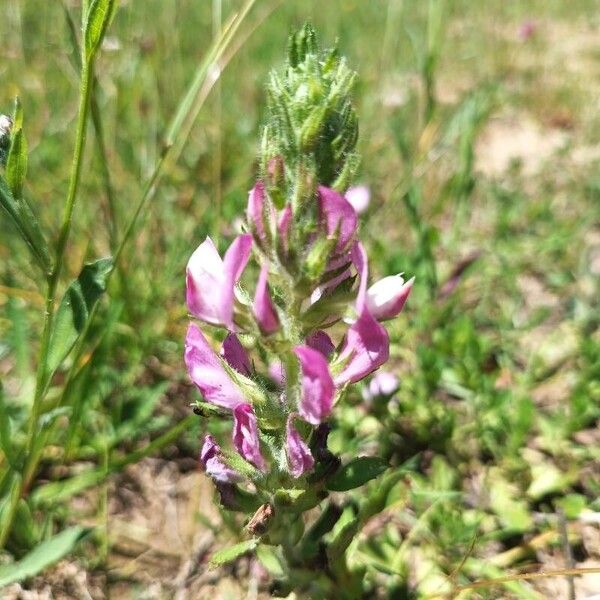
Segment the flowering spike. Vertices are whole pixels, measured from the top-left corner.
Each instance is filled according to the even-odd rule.
[[[269,293],[267,283],[269,267],[266,263],[261,269],[257,284],[253,307],[255,317],[262,332],[267,335],[275,332],[279,327],[279,320]]]
[[[212,436],[208,434],[204,437],[204,442],[200,454],[200,459],[205,471],[215,482],[224,483],[235,483],[241,481],[242,477],[239,473],[227,465],[222,458],[221,449]]]
[[[306,472],[311,470],[314,465],[314,459],[309,448],[293,425],[293,414],[288,417],[286,428],[286,451],[288,462],[290,472],[294,478],[298,478]]]
[[[236,449],[242,457],[262,471],[266,471],[266,464],[260,450],[260,446],[256,416],[251,406],[246,403],[241,403],[235,407],[233,413],[234,417],[233,442]]]
[[[222,344],[221,355],[231,367],[243,375],[249,377],[252,371],[250,360],[238,337],[234,333],[229,333]]]
[[[354,383],[362,379],[385,363],[389,357],[389,337],[386,330],[372,317],[368,310],[364,309],[358,319],[348,330],[344,343],[337,361],[344,365],[342,370],[335,378],[335,384],[341,386],[347,383]]]
[[[188,262],[186,273],[186,297],[188,308],[193,315],[202,320],[215,325],[224,325],[233,330],[233,290],[243,271],[249,259],[252,241],[252,237],[247,233],[236,238],[226,253],[223,261],[211,239],[207,237],[192,255]]]
[[[194,324],[190,324],[187,331],[185,346],[185,361],[189,375],[194,383],[198,388],[207,402],[229,409],[233,409],[239,404],[244,401],[244,397],[240,389],[233,383],[219,359],[198,327]]]
[[[335,389],[326,358],[319,351],[307,346],[297,346],[294,351],[300,362],[302,373],[302,389],[299,410],[300,414],[309,423],[317,425],[329,415],[332,408]]]
[[[415,279],[414,277],[406,282],[401,275],[395,275],[386,277],[378,281],[369,288],[366,293],[366,304],[373,317],[378,320],[387,320],[396,317],[402,310],[412,289]]]

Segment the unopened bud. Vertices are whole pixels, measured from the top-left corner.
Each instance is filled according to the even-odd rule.
[[[325,123],[326,107],[322,106],[318,106],[310,114],[302,126],[300,134],[300,151],[303,153],[308,153],[312,151],[321,137]]]

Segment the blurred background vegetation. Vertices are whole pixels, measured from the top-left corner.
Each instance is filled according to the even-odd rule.
[[[187,318],[183,297],[185,263],[207,233],[224,247],[236,230],[253,180],[268,71],[282,63],[288,33],[309,19],[327,46],[336,43],[360,76],[356,94],[362,161],[359,180],[371,188],[371,204],[361,222],[375,277],[401,271],[418,279],[404,315],[391,327],[393,367],[401,386],[394,398],[365,403],[359,390],[340,413],[332,443],[338,451],[381,453],[407,476],[388,498],[389,509],[365,530],[354,553],[383,597],[540,598],[584,598],[600,589],[600,575],[558,577],[452,592],[453,586],[527,570],[600,566],[600,437],[597,430],[600,396],[600,148],[600,7],[596,0],[503,2],[385,0],[257,1],[232,40],[220,70],[213,65],[206,80],[212,86],[177,161],[168,165],[133,234],[80,352],[56,375],[46,401],[48,436],[39,472],[8,545],[7,561],[19,558],[68,523],[95,526],[94,532],[66,563],[24,585],[38,590],[55,581],[56,597],[80,597],[69,588],[81,573],[94,598],[111,588],[118,598],[168,598],[183,590],[191,597],[240,597],[262,578],[252,561],[208,578],[186,569],[222,518],[211,509],[195,462],[203,420],[189,415],[194,393],[183,370],[182,347]],[[166,129],[214,38],[242,4],[239,0],[122,1],[98,59],[94,119],[88,138],[80,193],[63,281],[76,278],[83,262],[112,254],[163,152]],[[4,0],[0,22],[0,112],[10,113],[15,95],[21,97],[30,152],[26,195],[53,242],[58,232],[74,140],[78,84],[65,10],[77,21],[79,3]],[[0,221],[0,373],[3,413],[17,449],[25,433],[42,321],[44,289],[24,247],[3,215]]]

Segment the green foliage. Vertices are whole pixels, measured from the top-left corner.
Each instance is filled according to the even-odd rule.
[[[402,383],[393,398],[365,402],[359,385],[347,389],[348,405],[341,408],[329,447],[351,461],[364,446],[392,466],[372,482],[317,506],[296,546],[298,563],[288,562],[267,543],[254,549],[282,592],[304,587],[318,597],[362,592],[366,597],[424,598],[479,579],[501,576],[565,551],[557,533],[557,510],[562,510],[569,525],[585,510],[598,510],[599,486],[592,467],[598,459],[595,426],[598,416],[598,294],[595,226],[599,218],[597,162],[585,159],[600,130],[590,103],[592,78],[576,77],[580,52],[554,64],[551,79],[543,57],[561,53],[562,43],[551,35],[555,27],[569,32],[589,8],[589,2],[540,7],[540,31],[530,43],[510,37],[532,9],[490,2],[484,9],[464,2],[388,3],[385,8],[369,2],[285,3],[250,38],[245,37],[259,22],[224,21],[223,32],[233,44],[210,45],[210,3],[129,2],[110,24],[115,3],[85,2],[85,28],[64,29],[60,3],[12,2],[0,30],[10,60],[4,62],[2,102],[8,106],[18,89],[28,120],[14,119],[12,134],[0,139],[0,159],[8,161],[0,183],[0,252],[0,535],[6,551],[18,559],[50,538],[49,533],[78,520],[76,496],[86,491],[95,500],[107,479],[146,456],[197,458],[199,418],[181,418],[197,398],[183,382],[180,341],[186,318],[182,302],[182,272],[191,249],[209,231],[233,232],[230,223],[241,213],[252,178],[264,82],[279,58],[289,29],[309,18],[327,41],[339,36],[339,52],[320,52],[309,29],[290,46],[290,67],[275,76],[280,91],[289,75],[298,86],[321,76],[328,84],[316,89],[332,112],[308,111],[299,93],[293,127],[276,103],[265,139],[274,154],[288,154],[292,143],[327,160],[320,175],[342,188],[363,155],[360,179],[371,186],[371,206],[361,220],[374,278],[402,271],[418,278],[404,315],[392,328],[392,368]],[[68,182],[77,86],[66,60],[71,46],[103,54],[94,89],[96,109],[86,151],[81,191],[55,305],[83,267],[126,241],[105,297],[75,325],[70,309],[60,313],[69,335],[56,346],[55,372],[41,406],[35,454],[40,460],[25,488],[28,426],[43,314],[37,291],[44,294]],[[565,137],[565,148],[543,165],[525,155],[502,172],[485,165],[486,149],[498,153],[498,131],[508,139],[531,121],[538,125],[548,144],[556,134]],[[540,598],[530,582],[513,582],[477,590],[481,597]],[[334,93],[335,80],[350,88],[354,76],[340,59],[344,53],[359,72],[355,109],[346,107]],[[355,129],[355,111],[360,117],[362,134],[356,146],[337,146],[336,131]],[[335,583],[323,576],[324,542],[332,544]],[[285,178],[274,173],[272,184],[286,190],[293,172],[286,163]],[[291,481],[277,500],[298,501]],[[83,561],[99,551],[71,545]],[[475,250],[480,257],[461,271],[461,263]],[[315,321],[327,311],[317,303],[310,312]],[[220,95],[207,96],[216,73]],[[115,212],[111,212],[105,173],[112,187]],[[172,147],[158,177],[153,168]],[[546,540],[536,557],[528,543]],[[587,546],[571,541],[577,557]],[[297,193],[310,194],[310,180]]]
[[[57,311],[50,340],[50,347],[48,355],[46,378],[49,379],[70,352],[88,323],[91,314],[96,304],[106,289],[107,278],[113,267],[113,262],[111,258],[104,258],[84,266],[78,278],[68,287]]]
[[[67,529],[42,542],[33,550],[16,563],[2,566],[0,568],[0,587],[8,586],[12,583],[23,581],[40,573],[49,566],[57,562],[72,551],[81,540],[88,534],[90,530],[80,526],[76,526]]]
[[[255,539],[250,539],[236,544],[233,546],[225,548],[214,553],[211,557],[211,565],[214,567],[229,563],[240,557],[240,556],[249,552],[255,549],[259,541]]]
[[[327,488],[332,491],[337,491],[339,492],[351,490],[361,486],[382,474],[388,467],[385,461],[377,457],[359,457],[354,459],[342,467],[331,477],[327,481]]]

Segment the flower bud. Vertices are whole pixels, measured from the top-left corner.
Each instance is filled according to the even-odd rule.
[[[330,414],[333,404],[335,389],[326,358],[318,351],[308,346],[298,346],[293,350],[300,362],[302,374],[302,388],[300,402],[298,409],[301,416],[309,423],[317,425]]]
[[[378,281],[367,290],[366,297],[366,306],[376,320],[387,320],[396,317],[402,310],[412,289],[415,279],[414,277],[405,282],[401,275],[395,275],[386,277]]]
[[[293,477],[297,478],[301,476],[306,472],[311,470],[314,465],[314,460],[309,448],[293,425],[293,414],[288,417],[286,428],[286,451],[289,469]]]
[[[319,212],[321,221],[326,232],[330,238],[337,236],[336,250],[340,252],[347,248],[350,241],[354,236],[356,231],[358,222],[356,212],[350,203],[342,196],[335,191],[320,185],[318,191]]]
[[[258,181],[249,193],[247,209],[247,219],[249,228],[257,244],[263,248],[267,246],[270,234],[269,214],[270,210],[263,183]]]
[[[250,359],[244,348],[235,334],[229,333],[222,344],[221,355],[230,366],[238,372],[247,377],[250,377],[252,370]]]
[[[279,327],[279,319],[269,293],[267,283],[269,266],[265,264],[261,269],[256,289],[253,307],[254,314],[260,329],[266,335],[274,333]]]
[[[260,450],[260,446],[256,416],[251,406],[246,403],[241,403],[234,408],[233,413],[234,417],[233,440],[233,444],[240,455],[246,460],[262,471],[266,471],[266,464]]]

